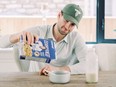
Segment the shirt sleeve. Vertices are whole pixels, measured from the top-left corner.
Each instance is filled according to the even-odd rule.
[[[12,44],[9,39],[10,37],[10,35],[4,35],[6,36],[1,36],[0,39],[0,47],[3,48],[11,46]]]
[[[43,26],[39,27],[41,26],[35,26],[37,27],[33,27],[25,30],[24,31],[32,32],[30,33],[36,34],[42,37],[45,37],[47,30],[48,27],[49,29],[49,26]],[[4,48],[11,47],[13,45],[15,45],[10,42],[10,38],[11,34],[8,35],[2,36],[0,38],[0,48]]]
[[[83,39],[82,38],[78,38],[77,42],[76,40],[75,50],[74,51],[78,61],[79,61],[79,62],[72,65],[68,65],[71,71],[71,74],[85,74],[86,70],[86,57],[87,51],[87,47]]]

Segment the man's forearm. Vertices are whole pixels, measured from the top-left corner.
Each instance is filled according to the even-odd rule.
[[[67,66],[62,66],[64,67],[59,67],[59,70],[63,70],[70,71],[71,72],[70,68]]]

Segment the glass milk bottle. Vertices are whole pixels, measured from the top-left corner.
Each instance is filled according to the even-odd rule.
[[[88,51],[86,58],[86,82],[89,83],[94,83],[98,82],[98,57],[95,52],[95,49],[93,48],[89,48]]]

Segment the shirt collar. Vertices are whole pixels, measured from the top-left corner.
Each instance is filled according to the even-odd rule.
[[[48,38],[53,38],[54,41],[56,42],[56,41],[53,35],[53,29],[56,23],[52,25],[50,29],[50,34],[49,32]],[[67,43],[68,43],[68,36],[69,34],[65,36],[60,42],[64,42],[63,41]]]

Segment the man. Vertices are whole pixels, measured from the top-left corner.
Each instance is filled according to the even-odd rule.
[[[78,29],[78,25],[82,17],[83,13],[79,5],[73,4],[68,4],[58,13],[57,18],[57,23],[53,24],[52,26],[50,25],[42,26],[38,26],[27,30],[17,34],[14,34],[6,36],[5,35],[3,39],[2,38],[0,39],[2,43],[0,43],[0,47],[7,47],[18,42],[21,35],[22,35],[25,43],[27,37],[28,41],[28,44],[32,44],[33,42],[39,38],[52,38],[54,41],[56,46],[57,60],[52,60],[50,64],[46,64],[42,67],[40,67],[40,74],[42,74],[47,75],[46,71],[60,70],[64,70],[72,72],[70,73],[73,74],[84,74],[85,72],[85,64],[86,48],[85,42],[84,42],[82,37],[80,35],[76,30],[77,27]],[[24,66],[21,67],[25,68],[29,65],[27,63],[23,64]],[[38,63],[39,66],[41,66],[41,63]],[[75,27],[76,25],[76,29]],[[4,39],[4,41],[2,40]],[[20,60],[19,62],[21,62]]]

